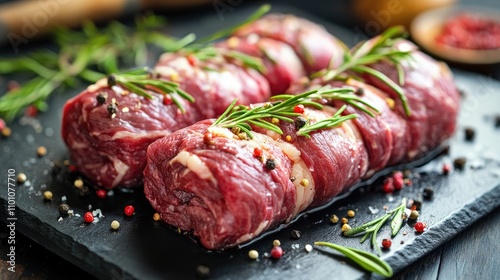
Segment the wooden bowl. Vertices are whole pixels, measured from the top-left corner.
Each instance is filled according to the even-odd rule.
[[[477,50],[458,48],[443,44],[436,41],[437,36],[441,33],[444,23],[448,20],[460,14],[464,13],[479,16],[483,19],[491,19],[500,23],[500,11],[484,7],[464,6],[455,6],[437,9],[422,13],[412,21],[410,32],[413,39],[418,45],[428,52],[441,58],[448,61],[466,64],[494,64],[500,62],[500,48],[484,50]]]

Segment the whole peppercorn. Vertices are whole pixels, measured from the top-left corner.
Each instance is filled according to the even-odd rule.
[[[254,260],[258,259],[259,255],[258,251],[254,250],[250,250],[248,253],[248,257],[253,260]]]
[[[431,188],[424,188],[423,191],[423,198],[427,200],[429,200],[433,198],[434,190]]]
[[[442,172],[444,175],[448,175],[450,171],[450,169],[451,169],[449,164],[444,164],[442,168]]]
[[[120,224],[117,220],[113,220],[111,223],[110,227],[112,228],[110,229],[117,230],[118,230],[119,226],[120,228]]]
[[[107,80],[108,86],[111,86],[109,87],[116,85],[116,77],[113,75],[109,75]]]
[[[338,223],[339,219],[334,213],[332,216],[331,214],[330,221],[331,222],[334,224]]]
[[[355,94],[359,96],[363,96],[364,94],[364,89],[362,88],[357,88],[355,92]]]
[[[92,223],[94,220],[93,214],[91,212],[87,212],[85,213],[83,218],[85,223]]]
[[[355,216],[355,212],[352,210],[348,210],[347,213],[347,217],[350,218],[354,217]]]
[[[415,222],[414,228],[418,233],[422,233],[424,232],[426,228],[426,224],[422,222],[417,222],[416,224]]]
[[[276,239],[276,240],[273,241],[273,246],[280,246],[281,244],[281,242],[280,241]]]
[[[393,193],[395,188],[394,189],[393,178],[390,177],[385,179],[382,189],[384,193]]]
[[[38,157],[42,157],[46,155],[47,154],[47,150],[44,146],[40,146],[38,147],[36,152]]]
[[[283,253],[283,249],[279,246],[273,246],[273,248],[271,250],[270,254],[272,258],[276,259],[280,259],[282,257]]]
[[[298,106],[297,104],[294,108],[294,112],[297,113],[301,114],[304,113],[304,109],[305,109],[304,105],[300,104]]]
[[[61,216],[64,217],[68,215],[68,212],[70,209],[69,205],[65,203],[63,203],[59,205],[58,210]]]
[[[199,265],[198,267],[197,265],[196,271],[199,278],[206,278],[210,276],[210,271],[209,267],[203,265]]]
[[[27,178],[27,177],[24,173],[20,173],[16,176],[18,177],[16,178],[18,183],[22,184],[22,183],[26,182]]]
[[[107,192],[103,189],[100,189],[96,190],[96,195],[100,198],[106,198],[107,194]]]
[[[6,138],[10,136],[11,136],[12,132],[11,128],[7,127],[5,127],[1,129],[1,133],[2,137]]]
[[[270,170],[274,170],[276,167],[276,163],[274,159],[267,159],[265,165],[266,169]]]
[[[464,157],[458,157],[460,158],[456,158],[453,163],[454,163],[454,165],[455,169],[462,170],[465,168],[466,160],[466,158]]]
[[[295,122],[295,126],[296,130],[298,130],[303,127],[307,124],[307,119],[303,118],[305,117],[300,116],[296,118]]]
[[[341,224],[347,224],[348,223],[348,219],[344,217],[341,219]]]
[[[341,229],[342,232],[344,233],[350,230],[351,230],[351,226],[347,224],[344,224]]]
[[[418,219],[419,215],[419,212],[416,210],[412,210],[410,213],[409,218],[413,220],[414,220]]]
[[[82,189],[82,188],[84,185],[84,183],[82,179],[76,179],[74,182],[74,187],[76,187],[78,189]]]
[[[105,103],[106,101],[106,96],[102,93],[98,93],[97,97],[96,95],[96,101],[99,102],[97,103],[101,105]]]
[[[43,198],[48,201],[52,200],[53,196],[52,192],[50,191],[45,191],[43,194]]]
[[[496,115],[495,118],[495,127],[498,127],[496,128],[500,127],[500,115]]]
[[[155,214],[154,212],[153,219],[155,221],[159,221],[161,218],[160,214],[157,212]]]
[[[291,238],[294,239],[300,239],[301,235],[301,232],[298,230],[292,230],[291,234]]]
[[[118,112],[118,108],[116,103],[111,103],[107,106],[107,110],[110,116],[111,115],[115,114]]]
[[[465,129],[465,140],[468,141],[473,141],[475,136],[475,130],[473,128],[469,127],[468,127],[466,128]]]
[[[391,245],[392,245],[392,241],[389,239],[383,239],[382,241],[382,245],[383,249],[387,250],[390,249]]]
[[[124,213],[126,216],[130,216],[129,217],[133,215],[135,211],[134,207],[132,205],[128,205],[127,206],[126,205],[124,209]]]
[[[400,171],[396,171],[393,175],[393,185],[395,190],[401,190],[404,186],[404,182],[403,173]]]

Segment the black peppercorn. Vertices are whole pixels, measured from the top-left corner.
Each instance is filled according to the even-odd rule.
[[[106,97],[103,93],[99,93],[96,97],[97,102],[101,105],[105,103],[106,101]]]
[[[500,115],[496,115],[495,118],[495,127],[498,128],[500,127]]]
[[[116,85],[116,77],[114,75],[110,75],[108,76],[108,80],[107,82],[109,87]]]
[[[468,141],[472,141],[474,138],[475,134],[475,130],[472,128],[468,127],[466,128],[465,129],[465,140]]]
[[[61,216],[64,217],[68,215],[68,212],[70,209],[69,205],[65,203],[63,203],[59,205],[58,210]]]
[[[462,157],[458,158],[457,157],[454,161],[454,165],[455,169],[462,170],[464,169],[466,162],[466,158]]]
[[[298,230],[292,230],[291,234],[291,238],[294,239],[300,239],[301,235],[301,232]]]
[[[117,103],[111,103],[107,106],[107,110],[110,115],[116,114],[118,110],[118,108],[116,104]]]
[[[272,170],[276,168],[276,163],[274,159],[267,159],[265,165],[265,166],[268,170]]]
[[[418,199],[414,199],[413,201],[413,205],[411,205],[416,207],[416,210],[421,210],[422,205],[422,201]]]
[[[364,89],[362,88],[357,88],[357,89],[354,93],[359,96],[363,96],[364,94]]]
[[[424,188],[423,191],[423,195],[424,199],[430,200],[431,199],[432,199],[434,192],[435,191],[431,188]]]
[[[304,117],[300,116],[296,118],[295,122],[295,126],[297,130],[298,130],[304,126],[306,125],[307,121]]]

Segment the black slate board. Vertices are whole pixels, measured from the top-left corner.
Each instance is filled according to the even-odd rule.
[[[28,174],[28,182],[16,187],[16,229],[56,253],[102,279],[182,279],[195,278],[197,265],[209,266],[212,279],[268,279],[281,278],[300,279],[305,278],[320,279],[334,275],[336,279],[359,279],[369,275],[338,254],[325,250],[316,250],[310,253],[305,252],[304,245],[319,241],[329,241],[370,251],[370,243],[359,244],[359,238],[345,238],[340,235],[340,227],[329,223],[329,215],[336,214],[342,218],[348,209],[355,209],[357,214],[350,224],[358,225],[379,215],[385,205],[394,208],[403,197],[416,198],[424,187],[434,187],[435,193],[433,200],[424,202],[420,218],[429,225],[429,231],[417,236],[409,225],[405,225],[398,236],[394,237],[392,249],[383,255],[396,272],[409,265],[500,205],[500,147],[496,144],[500,138],[500,129],[494,126],[494,116],[500,113],[496,107],[500,102],[500,83],[483,76],[455,71],[458,86],[465,92],[457,133],[450,143],[450,154],[437,157],[425,165],[413,169],[413,185],[390,197],[380,192],[380,179],[371,185],[355,189],[350,195],[336,201],[325,209],[304,215],[291,225],[241,248],[235,248],[220,252],[209,252],[193,242],[189,236],[183,236],[165,224],[153,221],[153,210],[144,198],[140,189],[130,192],[115,191],[113,196],[100,200],[93,192],[83,198],[71,184],[78,175],[65,172],[53,174],[52,162],[67,159],[67,151],[59,136],[59,128],[62,104],[72,94],[77,94],[80,89],[54,96],[50,104],[52,111],[38,116],[36,120],[23,118],[12,124],[13,136],[1,140],[0,171],[0,182],[4,182],[0,193],[2,209],[0,219],[7,223],[7,178],[9,169]],[[201,18],[195,22],[174,22],[173,34],[182,35],[188,32],[207,33],[232,23],[254,10],[241,6],[221,22],[215,13]],[[104,215],[97,224],[84,225],[81,217],[73,217],[58,221],[59,215],[57,209],[62,196],[66,196],[68,204],[81,216],[91,204],[93,209],[100,209]],[[257,249],[261,255],[270,250],[273,239],[279,239],[286,253],[283,258],[277,261],[261,257],[259,261],[251,261],[246,256],[249,249]],[[447,176],[441,175],[441,165],[463,155],[468,159],[466,170],[453,172]],[[342,29],[329,26],[330,31],[350,45],[355,35]],[[476,137],[472,143],[464,141],[463,127],[475,127]],[[123,207],[128,204],[136,206],[136,216],[129,218],[123,216]],[[55,196],[52,202],[44,202],[41,195],[44,190],[51,190]],[[47,147],[49,153],[43,158],[36,157],[36,148],[41,145]],[[294,241],[289,237],[292,229],[301,230],[302,238]],[[115,219],[121,222],[121,228],[115,232],[109,229],[110,222]],[[275,11],[290,12],[312,18],[286,7],[275,7]],[[380,240],[390,236],[388,227],[384,227],[379,235]],[[379,210],[377,214],[370,214],[369,205]]]

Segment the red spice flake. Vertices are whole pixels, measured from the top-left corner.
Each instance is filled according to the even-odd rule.
[[[500,48],[500,23],[499,21],[469,14],[464,13],[452,18],[445,23],[441,32],[436,39],[437,42],[443,44],[458,48],[465,49],[483,50]]]
[[[6,125],[5,121],[1,118],[0,119],[0,130],[3,130],[6,126]]]
[[[258,147],[255,147],[253,153],[254,157],[258,158],[262,156],[262,149]]]
[[[442,168],[442,172],[444,175],[448,175],[450,172],[451,168],[449,164],[444,164]]]
[[[196,66],[198,64],[198,60],[196,56],[192,55],[188,55],[187,58],[188,61],[191,66]]]
[[[130,216],[129,217],[133,215],[135,211],[134,207],[132,205],[128,205],[127,206],[126,205],[124,209],[124,213],[126,216]]]
[[[395,190],[400,190],[403,188],[404,184],[403,173],[400,171],[396,171],[393,175],[393,185]]]
[[[300,104],[298,106],[297,104],[294,108],[294,112],[297,113],[301,114],[304,113],[304,107],[305,109],[304,105]]]
[[[392,177],[390,177],[385,179],[382,189],[384,193],[393,193],[395,188],[394,187],[394,181]]]
[[[406,184],[408,186],[412,186],[413,183],[411,179],[404,179],[404,184]]]
[[[410,209],[412,211],[417,210],[417,205],[412,205]]]
[[[164,105],[169,105],[173,103],[171,102],[173,102],[171,97],[168,95],[164,95],[163,102]]]
[[[279,246],[274,246],[271,250],[270,254],[272,258],[276,259],[280,259],[282,257],[283,253],[283,249]]]
[[[207,131],[207,132],[204,133],[203,138],[205,144],[210,145],[214,144],[213,139],[213,135],[212,133]]]
[[[83,217],[85,222],[88,223],[92,223],[94,221],[94,217],[92,213],[90,212],[86,212]]]
[[[392,245],[392,241],[389,239],[383,239],[382,241],[382,245],[383,249],[387,250],[390,249],[391,245]]]
[[[426,228],[426,224],[422,222],[416,222],[414,226],[415,230],[419,233],[423,233],[424,232]]]
[[[107,196],[107,192],[103,189],[99,189],[96,191],[96,195],[100,198],[105,198]]]
[[[38,113],[38,109],[33,105],[29,105],[25,110],[25,115],[26,115],[30,117],[36,117],[36,116]]]

